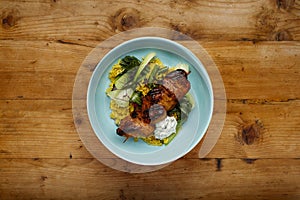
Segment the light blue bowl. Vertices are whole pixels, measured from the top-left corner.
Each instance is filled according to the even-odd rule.
[[[159,165],[168,163],[174,161],[183,156],[195,147],[203,137],[209,125],[212,116],[213,108],[213,95],[212,86],[208,75],[204,67],[197,57],[189,50],[183,46],[177,43],[167,39],[156,37],[141,37],[125,42],[111,50],[98,64],[90,80],[87,95],[87,107],[88,115],[92,128],[99,139],[105,147],[118,157],[133,163],[143,165]],[[169,145],[160,147],[148,145],[142,141],[135,142],[131,139],[124,143],[124,138],[116,135],[116,126],[110,116],[111,111],[109,107],[110,99],[106,96],[105,91],[109,85],[108,74],[113,64],[117,63],[119,59],[127,55],[133,55],[140,59],[150,52],[156,52],[156,56],[167,66],[174,66],[179,63],[186,63],[190,65],[190,72],[188,79],[191,83],[191,93],[196,101],[195,106],[179,133]]]

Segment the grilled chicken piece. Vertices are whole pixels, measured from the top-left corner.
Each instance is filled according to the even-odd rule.
[[[159,87],[153,89],[147,94],[143,100],[142,109],[142,110],[146,110],[153,104],[158,104],[162,106],[163,106],[164,109],[168,111],[174,108],[178,102],[178,101],[175,95],[169,90],[162,85],[157,86]]]
[[[121,120],[120,125],[116,132],[117,132],[117,134],[121,136],[125,136],[126,138],[131,137],[146,137],[150,136],[153,132],[155,128],[154,129],[154,125],[150,124],[144,122],[138,118],[133,118],[130,116],[128,116]]]
[[[163,106],[166,111],[172,110],[178,103],[186,94],[190,89],[190,83],[187,79],[187,73],[183,70],[175,70],[166,75],[161,85],[160,85],[156,88],[153,89],[143,98],[142,111],[146,111],[151,107],[148,105],[158,104]]]
[[[189,91],[190,87],[190,83],[187,79],[187,73],[183,70],[175,70],[166,75],[161,85],[149,91],[147,95],[142,99],[142,108],[136,108],[131,114],[131,115],[121,120],[120,126],[117,130],[117,134],[121,136],[130,137],[147,137],[153,134],[154,128],[154,124],[164,119],[167,115],[167,111],[171,110],[178,104],[180,99]]]
[[[155,104],[151,106],[149,110],[149,117],[151,121],[150,123],[153,124],[155,124],[161,121],[167,117],[167,113],[165,109],[162,105],[156,104]]]
[[[178,101],[182,99],[190,89],[190,83],[187,79],[187,74],[184,70],[178,69],[167,74],[163,81],[163,83],[162,85],[167,89],[173,94],[174,94],[176,98]]]

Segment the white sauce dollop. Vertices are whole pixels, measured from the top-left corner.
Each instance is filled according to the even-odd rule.
[[[165,119],[159,122],[155,125],[156,127],[155,132],[154,130],[154,135],[156,139],[163,139],[171,135],[171,134],[176,132],[177,121],[176,120],[174,117],[170,117],[168,115]]]

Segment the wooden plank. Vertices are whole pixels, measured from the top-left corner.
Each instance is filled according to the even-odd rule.
[[[252,42],[202,42],[201,44],[209,53],[219,69],[223,79],[226,91],[227,98],[232,99],[265,99],[274,101],[279,100],[296,99],[300,98],[299,84],[300,62],[300,43],[296,42],[261,42],[253,44]],[[77,71],[84,59],[93,48],[85,45],[87,43],[67,44],[41,41],[37,42],[25,41],[1,41],[0,52],[7,52],[0,55],[0,98],[3,99],[71,99],[73,86]],[[87,45],[96,46],[99,42],[91,42]]]
[[[273,100],[284,99],[299,99],[300,91],[295,88],[300,88],[299,77],[300,69],[298,66],[300,65],[300,61],[299,57],[300,53],[299,43],[292,42],[277,44],[273,42],[259,43],[231,43],[227,42],[220,45],[215,43],[208,45],[203,45],[212,57],[219,69],[225,85],[226,95],[228,99],[269,99]]]
[[[297,119],[300,117],[300,101],[275,102],[257,101],[243,101],[229,100],[227,104],[227,112],[225,124],[221,135],[216,145],[207,157],[212,158],[220,157],[223,158],[237,157],[241,158],[245,157],[250,158],[299,158],[300,154],[295,152],[300,152],[299,131],[300,133],[300,120]],[[197,157],[200,146],[199,144],[188,156]]]
[[[52,101],[46,101],[40,100],[36,101],[30,100],[23,100],[21,101],[1,101],[1,111],[0,116],[1,120],[0,127],[0,152],[1,156],[12,158],[20,158],[24,157],[31,158],[69,158],[70,156],[77,157],[91,157],[84,147],[77,133],[73,123],[72,110],[72,104],[70,100]]]
[[[36,160],[28,159],[0,159],[0,199],[31,199],[35,198],[52,199],[128,199],[168,199],[279,199],[299,199],[300,195],[300,176],[298,168],[300,161],[299,159],[264,159],[254,160],[224,159],[220,160],[210,159],[201,160],[195,159],[182,159],[158,171],[149,173],[139,174],[130,174],[113,170],[101,164],[93,159],[40,159]]]
[[[15,1],[3,0],[0,5],[1,19],[2,23],[0,27],[0,39],[31,40],[103,40],[119,32],[140,27],[162,27],[176,30],[189,35],[196,39],[220,41],[229,40],[300,40],[299,29],[300,11],[299,1],[247,0],[238,1],[236,0],[227,2],[215,0],[195,1],[167,1],[151,0],[146,3],[139,1],[94,1],[86,0],[78,2],[62,1]]]
[[[141,1],[95,1],[27,0],[17,1],[1,0],[0,5],[0,175],[0,199],[180,199],[300,199],[300,137],[300,84],[299,80],[300,48],[300,0],[245,0],[163,1],[159,0]],[[72,90],[77,71],[83,60],[98,43],[120,32],[140,27],[155,27],[171,28],[189,35],[202,44],[215,61],[223,77],[227,96],[227,115],[222,135],[212,152],[204,159],[198,159],[200,144],[184,157],[158,171],[144,174],[130,174],[113,170],[98,162],[86,149],[79,137],[74,126],[72,112]],[[178,41],[184,43],[190,41]]]
[[[68,158],[71,154],[73,158],[92,158],[80,140],[73,123],[71,101],[67,100],[0,100],[0,158]],[[214,158],[300,158],[300,111],[300,100],[295,100],[284,102],[248,102],[233,100],[229,100],[227,106],[227,114],[225,124],[220,138],[214,149],[207,157]],[[188,158],[198,158],[198,154],[200,146],[200,144],[185,156]],[[255,132],[248,130],[247,126],[253,126]]]
[[[36,42],[30,41],[22,41],[4,40],[0,40],[0,47],[1,51],[0,58],[0,72],[13,72],[11,71],[20,72],[45,72],[68,73],[76,73],[81,63],[91,50],[91,48],[96,46],[98,42],[93,42],[92,47],[84,46],[89,44],[83,43],[79,45],[65,44],[61,42],[45,41],[40,41]]]
[[[77,71],[84,59],[92,48],[78,45],[65,45],[60,43],[43,41],[41,42],[27,42],[1,41],[0,46],[1,52],[3,52],[0,56],[0,75],[1,79],[0,94],[1,98],[5,97],[14,99],[15,98],[21,98],[25,99],[36,98],[49,98],[72,99],[72,90]]]

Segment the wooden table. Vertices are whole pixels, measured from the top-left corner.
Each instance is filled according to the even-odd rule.
[[[1,0],[0,5],[1,19],[0,36],[0,199],[197,199],[300,199],[300,26],[300,0],[261,0],[199,1],[191,0],[177,1],[173,0],[163,1],[154,0],[148,1],[100,1],[86,0],[73,2],[64,0],[29,0],[17,1]],[[72,115],[72,90],[77,71],[84,59],[93,48],[102,41],[117,33],[135,28],[152,26],[168,28],[179,31],[190,36],[201,44],[213,58],[224,80],[227,98],[227,116],[222,134],[215,147],[205,159],[198,159],[199,145],[184,157],[159,171],[142,174],[133,174],[117,171],[105,166],[91,156],[79,138],[74,125]]]

